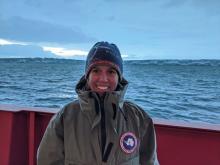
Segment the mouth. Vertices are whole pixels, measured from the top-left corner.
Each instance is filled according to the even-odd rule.
[[[108,86],[97,86],[97,89],[105,91],[108,90]]]

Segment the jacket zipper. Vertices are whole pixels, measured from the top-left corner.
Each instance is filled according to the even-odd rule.
[[[105,115],[104,100],[105,96],[101,97],[97,97],[99,98],[99,102],[96,98],[95,101],[95,105],[97,115],[100,111],[101,113],[101,145],[102,157],[102,161],[106,163],[107,161],[113,146],[113,143],[111,142],[108,144],[106,149],[105,151],[106,141],[107,138],[105,137],[107,136],[106,131],[106,120]]]
[[[106,143],[106,125],[105,118],[104,103],[104,98],[102,98],[104,97],[100,98],[101,117],[101,144],[102,156],[102,160],[104,156],[105,147]]]

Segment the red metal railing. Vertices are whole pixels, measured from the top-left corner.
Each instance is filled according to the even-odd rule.
[[[161,165],[220,165],[220,125],[196,124],[191,124],[176,122],[171,122],[164,120],[154,120],[156,130],[158,147],[158,158]],[[50,119],[54,113],[58,111],[58,109],[39,108],[21,107],[10,105],[0,105],[0,165],[36,165],[36,154],[38,146]]]

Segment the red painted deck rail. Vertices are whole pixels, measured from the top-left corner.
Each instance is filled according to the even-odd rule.
[[[175,122],[171,122],[163,120],[155,120],[155,124],[157,136],[158,150],[158,157],[161,165],[220,165],[220,125],[195,124],[191,124]],[[59,110],[57,109],[40,108],[20,107],[9,105],[0,105],[0,165],[32,165],[36,164],[36,154],[38,146],[48,123],[53,114]]]

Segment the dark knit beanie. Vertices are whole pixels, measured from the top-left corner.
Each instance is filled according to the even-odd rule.
[[[121,54],[117,46],[114,44],[106,42],[97,42],[91,49],[89,52],[86,60],[85,73],[86,78],[88,78],[88,75],[91,70],[95,65],[100,64],[107,64],[112,66],[118,73],[120,80],[122,79],[123,69],[123,61],[121,57]]]

